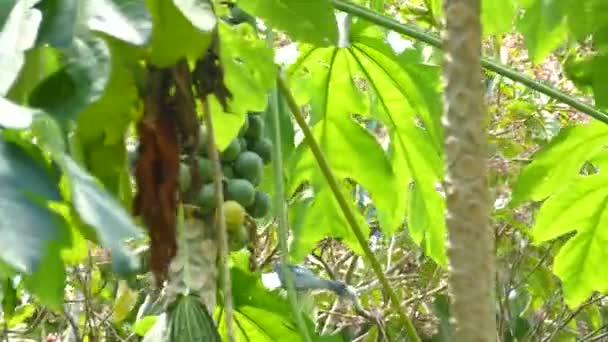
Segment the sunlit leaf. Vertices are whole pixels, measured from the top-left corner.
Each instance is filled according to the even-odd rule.
[[[551,240],[568,233],[575,232],[573,236],[562,246],[554,261],[554,273],[561,279],[566,301],[571,308],[580,304],[585,300],[595,291],[604,292],[608,290],[608,273],[601,271],[608,256],[608,251],[605,247],[605,243],[608,239],[608,231],[604,228],[608,223],[608,173],[603,172],[590,176],[579,176],[567,186],[544,202],[536,218],[536,224],[532,232],[535,243]]]
[[[14,103],[1,97],[0,98],[0,126],[7,128],[21,129],[29,127],[31,125],[33,118],[38,112],[37,110],[17,105]]]
[[[215,97],[211,97],[210,105],[214,121],[214,129],[217,135],[217,145],[220,150],[226,147],[237,134],[244,122],[247,111],[260,112],[266,109],[268,101],[268,92],[274,85],[277,71],[273,61],[273,52],[264,41],[256,37],[249,26],[243,25],[236,27],[231,27],[224,23],[220,23],[219,30],[221,38],[220,57],[225,74],[224,81],[233,96],[232,100],[228,102],[229,111],[225,112]]]
[[[57,201],[61,200],[57,184],[58,180],[46,169],[35,161],[25,152],[14,144],[0,140],[0,181],[3,185],[0,189],[0,208],[3,218],[0,222],[0,230],[2,234],[0,241],[0,258],[20,271],[29,273],[35,271],[42,260],[50,242],[60,239],[63,235],[60,217],[47,208],[41,201]]]
[[[37,86],[30,95],[29,101],[32,106],[43,109],[64,124],[74,119],[88,106],[99,99],[103,94],[109,78],[111,69],[110,51],[106,43],[102,39],[95,38],[86,41],[80,40],[74,41],[71,57],[68,63]]]
[[[34,2],[30,0],[19,0],[13,7],[3,27],[1,25],[0,38],[0,69],[0,96],[4,96],[18,76],[19,72],[23,65],[24,61],[24,52],[28,49],[32,47],[35,42],[38,29],[41,19],[41,12],[33,8]]]
[[[524,168],[514,186],[511,205],[516,206],[527,200],[539,201],[569,185],[577,176],[584,162],[590,159],[604,148],[608,134],[608,126],[599,122],[594,122],[589,124],[574,127],[563,130],[554,140],[535,155],[533,161]]]
[[[297,100],[310,105],[310,122],[314,135],[338,179],[349,178],[362,185],[371,195],[372,200],[378,209],[378,216],[384,232],[391,235],[404,221],[407,210],[407,194],[410,182],[415,181],[421,194],[416,210],[409,210],[409,227],[419,244],[424,240],[429,255],[441,262],[445,262],[444,235],[443,210],[443,200],[435,188],[435,182],[441,179],[442,169],[439,147],[438,114],[430,115],[428,103],[411,74],[419,72],[415,64],[408,65],[406,69],[396,61],[396,57],[388,45],[373,36],[360,34],[353,41],[353,47],[347,49],[325,48],[310,48],[302,50],[302,56],[290,71],[290,82]],[[323,236],[341,237],[351,248],[358,249],[357,242],[341,215],[333,212],[337,208],[329,192],[314,158],[304,142],[295,153],[290,174],[290,193],[304,180],[312,181],[316,197],[307,209],[306,217],[297,220],[303,225],[297,231],[304,236],[294,238],[294,249],[300,257],[314,244],[314,239]],[[353,113],[378,120],[388,129],[388,150],[383,148],[361,123],[354,121]],[[430,130],[420,129],[416,117],[421,119]]]
[[[482,15],[482,26],[484,35],[499,35],[508,32],[512,29],[515,12],[515,3],[511,0],[483,0],[481,13]]]

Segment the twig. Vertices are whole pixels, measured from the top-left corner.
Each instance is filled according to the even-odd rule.
[[[543,342],[547,341],[551,341],[560,330],[567,326],[568,323],[585,308],[605,298],[607,296],[597,296],[597,297],[589,300],[578,307],[578,308],[568,315],[568,317],[561,322],[554,330],[550,335],[542,340]]]
[[[403,305],[407,305],[414,302],[424,299],[426,297],[434,295],[446,289],[447,285],[444,284],[437,287],[431,290],[427,291],[426,292],[415,297],[410,298],[404,301]]]
[[[207,128],[209,141],[208,152],[213,165],[213,180],[216,204],[216,216],[215,220],[219,243],[219,263],[223,269],[222,271],[223,279],[222,283],[223,297],[223,301],[225,312],[225,322],[228,338],[231,342],[235,341],[232,324],[233,316],[233,303],[230,272],[228,260],[228,245],[226,225],[223,206],[224,200],[222,182],[222,172],[215,140],[213,124],[208,98],[208,96],[203,98],[203,107],[205,124]]]
[[[330,187],[334,195],[353,231],[366,257],[369,261],[384,290],[388,295],[393,306],[403,324],[410,339],[416,342],[421,341],[413,324],[401,306],[400,301],[398,297],[391,287],[383,272],[382,267],[371,250],[355,216],[353,211],[348,202],[344,197],[336,179],[328,163],[305,120],[294,98],[282,77],[279,75],[277,79],[281,91],[284,95],[291,111],[302,131],[305,137],[306,142],[310,148]]]

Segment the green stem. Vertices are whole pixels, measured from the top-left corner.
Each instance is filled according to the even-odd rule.
[[[384,290],[388,295],[394,309],[405,326],[408,335],[412,341],[420,341],[414,326],[401,307],[399,299],[389,283],[383,272],[382,267],[369,247],[367,240],[362,231],[348,202],[344,197],[340,189],[338,182],[321,150],[303,116],[294,98],[284,80],[279,75],[278,80],[279,89],[287,101],[289,107],[304,135],[306,142],[311,150],[346,218],[374,272],[378,278]]]
[[[598,110],[591,106],[550,86],[541,83],[499,63],[487,58],[482,58],[481,63],[483,67],[525,85],[530,88],[571,106],[577,110],[590,116],[600,121],[608,124],[608,114]],[[372,11],[362,6],[354,4],[345,0],[332,0],[334,7],[339,10],[359,17],[380,26],[411,37],[428,44],[439,49],[443,48],[441,39],[435,35],[423,32],[419,29],[412,26],[403,24],[394,19],[385,16]]]
[[[278,224],[278,235],[280,255],[280,261],[282,272],[285,276],[285,280],[288,299],[290,303],[296,324],[304,341],[309,342],[311,341],[308,330],[302,317],[301,311],[297,301],[297,297],[292,272],[288,267],[288,248],[287,244],[288,236],[288,223],[286,207],[283,172],[283,161],[281,131],[278,106],[279,102],[278,95],[278,91],[276,86],[270,91],[269,107],[269,111],[272,129],[273,148],[272,155],[272,163],[274,176],[275,194],[275,201],[274,202]],[[267,40],[272,43],[272,31],[268,30]]]
[[[213,165],[213,180],[215,196],[216,212],[215,227],[218,234],[219,254],[219,258],[218,263],[221,268],[223,277],[222,282],[223,301],[225,314],[226,333],[229,341],[234,342],[235,340],[232,324],[233,318],[233,302],[228,254],[228,241],[225,217],[223,205],[224,199],[222,181],[222,174],[219,153],[215,141],[215,135],[208,97],[203,98],[203,114],[208,133],[209,144],[208,148],[208,152]]]

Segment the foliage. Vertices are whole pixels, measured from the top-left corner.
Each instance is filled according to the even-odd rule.
[[[306,326],[315,340],[347,340],[362,336],[403,340],[405,334],[371,269],[310,148],[290,116],[283,93],[277,104],[281,127],[272,126],[268,97],[278,76],[285,77],[292,95],[303,109],[312,132],[366,234],[387,278],[410,312],[420,335],[440,339],[448,334],[449,309],[445,292],[446,269],[444,201],[441,183],[444,178],[440,50],[385,30],[386,16],[374,22],[351,15],[337,21],[334,8],[342,0],[288,1],[265,0],[237,1],[236,7],[221,1],[15,0],[0,2],[0,215],[0,275],[3,329],[6,334],[39,338],[42,331],[92,338],[114,335],[124,339],[144,336],[162,320],[163,307],[150,276],[143,220],[131,214],[136,189],[130,156],[136,148],[137,126],[144,114],[149,67],[170,68],[185,60],[191,69],[214,45],[214,34],[219,37],[218,54],[225,85],[232,95],[225,107],[217,94],[208,97],[217,149],[223,151],[245,134],[252,113],[261,113],[262,133],[243,147],[256,152],[262,161],[238,162],[256,184],[255,197],[275,196],[273,182],[284,182],[290,221],[289,258],[305,263],[322,276],[346,282],[356,290],[356,302],[343,303],[330,293],[299,296]],[[497,301],[501,339],[590,339],[604,334],[608,315],[602,293],[608,292],[608,279],[603,271],[607,239],[604,225],[608,181],[606,177],[605,123],[582,120],[582,114],[497,73],[485,73],[490,187],[496,200],[492,221],[497,237],[498,274]],[[535,78],[538,83],[554,84],[567,96],[593,102],[598,110],[607,109],[608,6],[604,0],[482,0],[485,55]],[[263,280],[277,253],[277,223],[265,197],[257,215],[248,205],[248,247],[230,254],[236,340],[303,340],[287,300]],[[443,31],[441,0],[362,0],[353,2],[433,34]],[[268,141],[279,128],[284,176],[271,169]],[[225,337],[223,298],[220,294],[214,315],[221,335]],[[296,52],[292,61],[276,67],[289,51]],[[205,106],[196,100],[196,117],[202,118]],[[224,161],[224,169],[237,170],[233,161]]]

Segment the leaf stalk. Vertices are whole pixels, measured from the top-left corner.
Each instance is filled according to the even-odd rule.
[[[346,218],[374,272],[378,278],[384,290],[390,299],[392,305],[405,327],[407,334],[412,341],[419,342],[420,340],[413,324],[406,314],[400,303],[399,299],[389,283],[382,270],[382,267],[372,252],[351,208],[341,192],[338,182],[321,150],[303,116],[294,98],[280,74],[277,78],[280,91],[287,101],[289,107],[297,123],[302,130],[306,142],[311,150]]]

